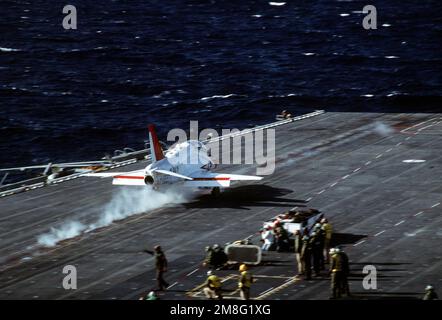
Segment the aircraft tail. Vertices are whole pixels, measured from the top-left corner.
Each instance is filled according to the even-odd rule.
[[[155,162],[160,160],[164,158],[164,154],[160,144],[156,133],[155,126],[151,123],[149,126],[148,124],[150,149],[152,162]]]

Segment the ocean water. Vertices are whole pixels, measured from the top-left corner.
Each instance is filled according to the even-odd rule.
[[[189,128],[189,120],[198,120],[201,128],[244,128],[271,121],[283,108],[298,115],[320,108],[328,111],[405,112],[441,112],[442,20],[442,1],[372,1],[378,12],[378,29],[367,31],[362,26],[364,1],[286,1],[284,5],[270,5],[269,1],[144,1],[76,0],[67,2],[76,6],[78,17],[78,30],[64,30],[62,9],[67,1],[49,1],[1,0],[0,9],[0,167],[6,167],[65,161],[94,160],[123,147],[142,148],[147,137],[147,123],[156,123],[162,141],[170,128]]]

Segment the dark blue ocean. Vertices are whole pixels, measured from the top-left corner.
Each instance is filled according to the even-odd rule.
[[[442,112],[442,1],[436,1],[315,1],[286,1],[285,5],[275,6],[266,1],[166,1],[54,0],[48,1],[0,0],[0,167],[4,167],[66,161],[94,160],[123,147],[142,148],[146,139],[147,123],[156,123],[162,140],[171,128],[188,128],[190,120],[200,120],[200,128],[244,128],[274,120],[274,115],[284,109],[299,115],[319,108],[329,111],[404,112]],[[378,17],[377,29],[368,31],[362,27],[362,8],[367,4],[376,5]],[[78,13],[78,30],[64,30],[62,8],[67,4],[75,5]]]

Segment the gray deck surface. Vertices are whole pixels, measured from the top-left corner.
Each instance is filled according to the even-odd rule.
[[[92,221],[119,190],[106,179],[83,178],[18,194],[0,199],[0,299],[136,299],[155,286],[153,257],[139,251],[161,243],[169,261],[169,271],[165,277],[172,287],[160,296],[164,299],[197,299],[203,296],[197,287],[204,282],[207,269],[201,266],[205,246],[242,239],[257,232],[264,221],[294,206],[306,206],[321,210],[333,225],[337,240],[343,245],[351,261],[351,288],[353,299],[420,298],[425,286],[431,283],[442,293],[442,118],[440,114],[326,113],[320,116],[276,127],[276,151],[277,161],[275,173],[256,183],[240,184],[224,192],[215,202],[204,197],[189,203],[176,205],[129,217],[106,227],[63,242],[51,249],[39,249],[36,245],[36,237],[69,220]],[[252,297],[260,299],[329,299],[329,279],[325,276],[309,281],[296,278],[295,254],[271,252],[264,256],[262,265],[250,269],[257,279],[252,289]],[[362,289],[363,267],[368,264],[376,266],[378,273],[378,289],[370,291]],[[75,265],[78,272],[78,290],[64,290],[62,286],[64,265]],[[225,279],[225,289],[235,290],[237,270],[224,270],[217,273]],[[218,171],[230,173],[255,174],[254,167],[220,166]],[[408,159],[424,159],[424,163],[403,163]],[[144,167],[147,163],[138,163],[123,170]],[[239,294],[233,291],[225,297],[236,298]]]

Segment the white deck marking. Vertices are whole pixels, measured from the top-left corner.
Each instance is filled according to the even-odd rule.
[[[436,207],[440,205],[440,201],[439,203],[437,203],[431,206],[431,208],[432,208]]]
[[[391,152],[392,150],[392,148],[388,149],[387,148],[386,152]]]
[[[414,125],[400,131],[403,133],[410,129],[421,125],[434,120],[437,118],[433,118],[428,120],[427,120]]]
[[[335,187],[333,186],[337,185],[338,182],[335,182],[331,184],[330,187]]]
[[[403,220],[399,222],[394,225],[395,226],[397,226],[405,222],[405,220]]]
[[[379,154],[375,157],[378,158],[382,157],[382,154]]]
[[[387,230],[383,230],[374,235],[376,237],[385,232]]]
[[[326,191],[325,190],[324,188],[323,190],[322,190],[316,194],[321,194]]]
[[[346,175],[342,177],[343,180],[347,179],[349,176],[350,175]]]
[[[308,197],[310,198],[306,199],[307,202],[312,200],[312,197]]]
[[[424,130],[425,129],[429,128],[437,124],[437,122],[432,124],[419,129],[418,130],[415,134],[420,133],[420,131]]]
[[[401,161],[404,163],[422,163],[426,162],[426,160],[420,159],[408,159],[406,160]]]
[[[425,212],[421,211],[413,215],[416,216],[417,216]]]
[[[367,166],[372,163],[371,162],[371,161],[369,161],[364,164]]]
[[[357,246],[365,242],[367,240],[362,240],[357,243],[352,246]]]
[[[268,289],[259,294],[259,296],[260,296],[272,290],[273,289],[275,288],[273,287],[272,287]]]
[[[400,142],[395,145],[398,146],[399,146],[403,143],[401,142]]]
[[[359,171],[361,168],[359,168],[361,167],[357,168],[354,170],[353,171],[354,173]]]
[[[199,270],[199,268],[196,269],[186,275],[186,277],[191,275]]]
[[[174,283],[168,287],[166,288],[169,289],[176,285],[177,284],[179,283],[177,282]]]

